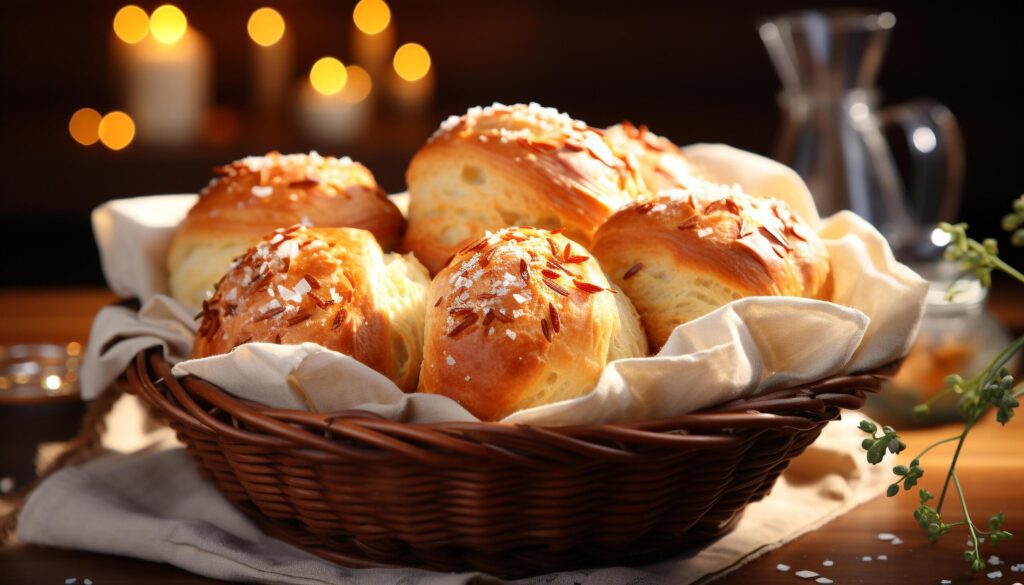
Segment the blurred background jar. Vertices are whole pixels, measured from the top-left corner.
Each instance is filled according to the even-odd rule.
[[[87,405],[79,398],[78,371],[82,346],[75,341],[65,345],[51,344],[23,344],[0,346],[0,496],[6,495],[29,483],[37,474],[37,459],[41,446],[68,440],[77,434]]]
[[[968,378],[981,372],[1012,340],[1010,334],[986,309],[987,290],[972,276],[957,281],[959,274],[954,263],[941,261],[911,265],[917,272],[929,280],[930,284],[925,311],[919,334],[898,375],[879,393],[870,397],[865,410],[871,416],[884,423],[935,425],[960,419],[956,397],[947,397],[934,404],[926,420],[914,421],[912,414],[915,405],[926,401],[945,389],[945,377],[956,373]]]

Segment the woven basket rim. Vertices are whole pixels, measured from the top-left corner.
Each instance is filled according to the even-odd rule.
[[[413,423],[390,420],[365,410],[318,413],[269,407],[235,397],[211,383],[192,375],[175,379],[160,347],[140,351],[119,381],[124,389],[139,396],[175,421],[238,441],[287,449],[300,448],[330,456],[373,458],[372,449],[400,454],[426,463],[444,464],[435,457],[438,449],[464,457],[486,457],[522,462],[522,456],[548,459],[542,444],[566,456],[611,459],[635,458],[635,452],[614,447],[616,443],[661,447],[713,449],[730,447],[742,440],[743,431],[757,432],[769,429],[808,430],[837,415],[840,409],[859,409],[866,393],[877,391],[882,380],[898,368],[898,361],[865,373],[835,376],[814,382],[729,402],[689,414],[627,423],[607,423],[561,426],[545,426],[498,422],[453,422]]]

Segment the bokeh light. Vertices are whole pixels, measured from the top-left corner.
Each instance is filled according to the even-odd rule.
[[[403,79],[407,81],[415,81],[424,77],[429,71],[431,64],[431,60],[428,52],[423,46],[416,43],[406,43],[399,48],[394,55],[393,62],[394,68],[397,74]]]
[[[133,44],[140,42],[145,38],[149,30],[149,17],[143,9],[135,5],[127,5],[118,10],[114,18],[113,25],[114,32],[118,38],[126,43]]]
[[[73,139],[80,144],[88,146],[96,143],[99,139],[99,127],[102,116],[99,112],[91,108],[81,108],[73,114],[69,122],[69,131]]]
[[[310,71],[310,81],[315,90],[325,95],[332,95],[337,93],[345,87],[347,80],[347,72],[345,67],[338,59],[331,57],[323,57],[316,62],[312,67]]]
[[[128,146],[133,140],[135,133],[135,125],[132,119],[126,113],[119,111],[114,111],[105,115],[101,120],[98,127],[98,133],[100,141],[106,146],[112,150],[120,150]]]
[[[183,12],[175,6],[169,4],[165,4],[154,10],[150,17],[150,30],[156,40],[165,44],[173,44],[183,37],[187,29],[187,20]]]
[[[251,39],[260,46],[267,47],[274,45],[283,37],[285,30],[285,23],[283,18],[279,12],[272,8],[266,7],[262,7],[253,12],[248,21],[247,28],[248,33]]]
[[[347,79],[342,96],[345,101],[351,103],[357,103],[366,99],[369,95],[372,89],[372,79],[368,72],[363,68],[357,65],[351,65],[346,68],[347,75]]]
[[[369,35],[375,35],[387,28],[391,18],[391,12],[386,2],[382,0],[360,0],[353,11],[353,19],[357,27],[362,32]]]

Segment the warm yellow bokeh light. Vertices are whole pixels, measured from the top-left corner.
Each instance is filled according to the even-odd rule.
[[[99,140],[99,127],[102,116],[95,110],[91,108],[82,108],[75,112],[72,116],[69,123],[69,131],[73,139],[80,144],[88,146],[93,144]]]
[[[282,37],[285,31],[285,23],[283,18],[279,12],[272,8],[264,7],[253,12],[248,21],[247,29],[250,37],[256,44],[266,47],[276,44]]]
[[[154,10],[150,17],[150,30],[156,40],[165,44],[171,44],[176,42],[183,37],[187,29],[187,20],[183,12],[175,6],[169,4],[165,4]]]
[[[113,150],[121,150],[131,143],[135,134],[135,125],[133,121],[126,113],[119,111],[115,111],[109,113],[103,117],[98,126],[98,132],[99,138],[105,146]]]
[[[117,37],[126,43],[133,44],[137,43],[144,39],[148,33],[149,29],[149,17],[143,9],[135,5],[127,5],[122,8],[116,13],[113,23],[113,28]]]
[[[325,95],[332,95],[337,93],[343,89],[347,82],[347,72],[345,67],[338,59],[331,57],[323,57],[316,62],[312,67],[309,75],[311,84],[317,91]]]
[[[397,74],[403,79],[407,81],[415,81],[424,77],[429,71],[431,64],[431,60],[428,52],[423,46],[416,43],[408,43],[401,46],[396,52],[393,59],[394,68]]]
[[[391,18],[390,7],[382,0],[360,0],[356,6],[353,13],[353,19],[359,30],[366,34],[373,35],[377,34],[387,28]]]
[[[347,80],[342,97],[346,102],[353,103],[357,103],[366,99],[369,95],[372,89],[372,79],[368,72],[363,68],[357,65],[351,65],[346,68],[347,74]]]

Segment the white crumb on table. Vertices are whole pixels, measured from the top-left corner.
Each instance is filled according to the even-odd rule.
[[[883,561],[888,560],[888,559],[887,555],[879,555],[875,558],[878,560],[882,560]]]
[[[826,577],[820,577],[816,579],[816,582],[823,585],[829,585],[833,583],[833,580],[830,579]]]
[[[894,534],[890,533],[880,533],[877,535],[879,540],[886,541],[890,541],[895,539],[898,537]]]
[[[445,359],[446,359],[446,363],[450,366],[451,366],[455,365],[456,361],[451,355],[447,355]]]
[[[1003,562],[1001,558],[995,555],[991,555],[987,561],[987,563],[991,565],[996,566],[1003,564]]]
[[[819,574],[813,571],[807,570],[796,571],[795,576],[805,579],[813,578],[818,576]]]
[[[989,572],[986,576],[991,580],[998,579],[1002,577],[1002,571],[994,571],[993,572]]]
[[[827,559],[822,562],[822,565],[826,567],[830,567],[834,565],[834,561],[831,560],[831,559]]]
[[[66,578],[64,582],[65,584],[66,585],[72,585],[76,583],[77,582],[77,578],[72,577],[70,578]]]
[[[871,556],[863,556],[861,561],[870,562],[873,560]]]
[[[902,544],[903,542],[898,536],[891,541],[891,544],[896,545]]]
[[[789,571],[791,567],[787,565],[783,564],[778,564],[776,567],[777,571],[784,572],[785,572]]]

